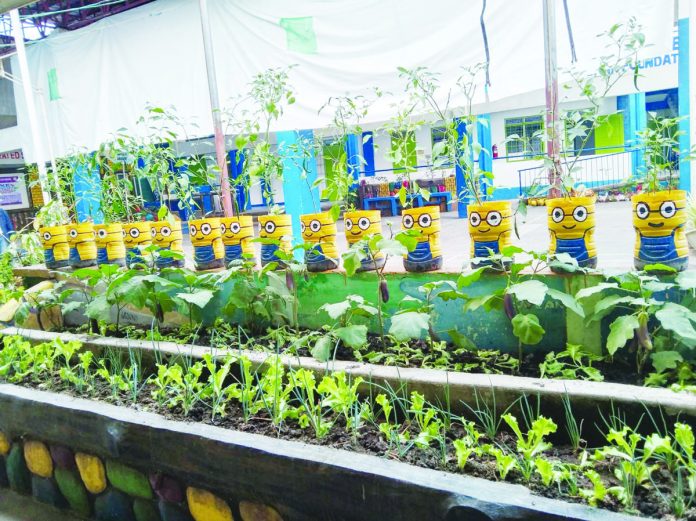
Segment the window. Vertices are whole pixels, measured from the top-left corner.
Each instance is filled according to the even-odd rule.
[[[324,167],[324,174],[326,178],[330,178],[334,176],[335,172],[335,166],[341,161],[341,157],[344,151],[344,146],[342,142],[336,139],[324,140],[322,151]]]
[[[539,132],[544,128],[542,116],[526,116],[528,117],[513,118],[505,119],[505,139],[513,138],[506,142],[506,156],[540,156],[543,152],[542,132]]]
[[[579,126],[574,123],[572,118],[566,122],[566,140],[568,148],[568,153],[578,156],[598,155],[622,152],[624,147],[623,115],[619,113],[607,115],[599,116],[593,130],[591,121],[587,120],[581,123],[585,129],[585,133],[577,132],[573,131],[574,127]]]
[[[402,169],[406,167],[416,168],[417,164],[416,141],[415,132],[399,133],[392,133],[391,138],[391,149],[393,161],[393,168],[397,174],[400,173],[398,169]]]
[[[17,116],[14,93],[14,86],[12,82],[6,79],[0,78],[0,129],[1,129],[17,126]],[[10,59],[3,60],[0,60],[0,65],[6,72],[11,73]]]

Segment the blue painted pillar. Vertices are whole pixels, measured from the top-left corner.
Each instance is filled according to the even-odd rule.
[[[363,157],[365,162],[364,171],[366,177],[373,177],[375,174],[375,164],[374,141],[374,135],[372,131],[367,131],[362,133],[362,143]]]
[[[101,180],[98,166],[92,166],[88,164],[83,160],[75,160],[72,162],[74,190],[76,205],[76,214],[77,222],[82,222],[91,221],[96,224],[102,224],[104,219],[101,208]]]
[[[285,212],[292,216],[293,240],[294,244],[302,244],[300,216],[304,214],[320,212],[320,195],[318,187],[312,187],[317,175],[316,159],[312,147],[307,147],[311,152],[311,158],[307,161],[303,161],[302,156],[297,152],[304,142],[310,143],[313,138],[313,130],[303,130],[299,131],[284,131],[276,133],[278,145],[278,153],[283,163],[283,188]],[[298,261],[303,260],[305,254],[300,250],[295,250],[295,256]]]
[[[458,161],[455,166],[455,177],[457,193],[453,195],[457,198],[457,209],[459,218],[467,218],[467,209],[471,196],[470,191],[466,184],[466,173],[461,167]],[[462,119],[456,119],[456,125],[458,140],[460,143],[467,134],[466,122]],[[471,154],[471,147],[468,147],[469,149],[463,153]]]
[[[493,168],[493,159],[492,142],[490,124],[490,114],[484,114],[477,117],[477,139],[481,147],[481,151],[478,160],[480,170],[484,172],[492,172]],[[493,180],[483,177],[481,181],[483,194],[488,194],[487,187],[493,184]]]
[[[644,130],[647,126],[647,119],[646,100],[645,93],[635,93],[633,94],[617,96],[617,110],[621,111],[623,115],[625,146],[629,148],[635,148],[641,145],[638,133]],[[645,164],[643,154],[641,150],[636,150],[631,153],[632,161],[632,173],[634,176],[643,174]]]
[[[228,153],[230,164],[230,176],[233,181],[237,179],[242,175],[244,166],[245,156],[244,151],[232,150]],[[240,185],[235,185],[235,192],[233,195],[236,201],[237,207],[240,211],[245,211],[250,209],[250,202],[244,186]]]
[[[678,98],[679,116],[684,118],[679,123],[679,129],[681,133],[679,140],[680,157],[688,157],[691,148],[690,115],[690,102],[689,95],[690,91],[689,52],[690,41],[689,26],[689,18],[680,18],[678,22]],[[687,191],[691,191],[691,162],[688,160],[682,160],[679,166],[680,173],[679,188]]]
[[[354,180],[354,187],[357,186],[358,181],[362,165],[362,156],[360,152],[360,148],[359,137],[354,134],[349,134],[346,139],[345,148],[347,160],[347,170]]]

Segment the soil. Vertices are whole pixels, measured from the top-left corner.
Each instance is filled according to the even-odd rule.
[[[461,473],[494,481],[498,480],[494,458],[470,458],[464,469],[458,469],[452,441],[465,435],[463,426],[453,423],[448,431],[444,456],[442,450],[434,444],[425,449],[406,445],[390,446],[375,424],[365,422],[353,435],[348,431],[343,416],[327,416],[335,422],[329,433],[318,440],[311,429],[301,429],[293,419],[274,426],[270,416],[263,411],[245,421],[242,407],[236,402],[228,402],[225,417],[212,418],[210,409],[200,402],[194,405],[186,416],[179,407],[171,409],[160,405],[150,396],[148,387],[142,388],[135,401],[127,394],[120,392],[114,395],[106,383],[98,382],[87,394],[79,393],[56,376],[52,381],[40,384],[26,380],[19,385],[97,400],[159,414],[169,419],[186,422],[198,422],[219,427],[293,441],[330,447],[396,460],[421,467],[455,473]],[[664,499],[653,489],[637,487],[635,498],[635,514],[666,520],[674,520]],[[526,486],[537,495],[582,504],[582,499],[569,493],[567,484],[547,487],[542,484],[538,475],[534,475],[529,483],[516,471],[512,471],[505,481]],[[543,454],[548,459],[571,464],[577,464],[579,454],[569,446],[560,444]],[[613,473],[617,460],[609,458],[602,462],[596,462],[594,467],[607,487],[619,484]],[[489,443],[514,450],[517,439],[511,434],[501,430],[492,441],[482,434],[480,444]],[[666,472],[655,472],[652,477],[653,483],[668,498],[674,485],[671,476]],[[600,507],[614,511],[622,511],[622,505],[612,496],[607,495]],[[591,482],[577,472],[577,485],[582,489],[592,490]],[[696,521],[696,509],[690,509],[684,518],[688,521]],[[413,440],[419,431],[412,425],[409,429]],[[552,435],[550,441],[556,441]]]

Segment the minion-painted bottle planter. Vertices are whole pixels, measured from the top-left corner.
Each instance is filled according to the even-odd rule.
[[[137,264],[145,262],[141,250],[150,245],[152,241],[151,228],[152,223],[148,222],[135,222],[123,224],[123,230],[124,242],[126,249],[126,262],[128,267],[132,267]]]
[[[110,224],[99,224],[94,226],[95,234],[95,241],[97,249],[97,264],[101,265],[108,264],[112,264],[120,266],[125,266],[126,262],[126,253],[123,232],[123,226],[119,223],[112,223]]]
[[[190,237],[194,250],[194,259],[196,270],[201,271],[214,269],[218,269],[224,267],[224,247],[222,239],[221,227],[219,218],[204,218],[206,219],[189,220],[189,229]]]
[[[442,260],[440,244],[440,209],[436,206],[424,206],[424,207],[404,209],[402,215],[402,227],[406,230],[421,230],[421,235],[418,239],[418,243],[415,249],[404,256],[404,268],[410,272],[420,272],[436,270],[442,267]]]
[[[44,252],[44,261],[47,268],[52,269],[57,269],[69,266],[69,261],[70,251],[68,243],[67,227],[63,225],[56,226],[40,227],[39,232]]]
[[[253,220],[252,216],[239,216],[231,217],[221,218],[221,230],[225,256],[225,264],[228,265],[235,261],[241,261],[245,259],[244,254],[253,256],[256,253],[252,241],[254,237]]]
[[[321,272],[336,269],[339,263],[336,245],[336,239],[337,229],[336,224],[329,212],[324,212],[320,213],[306,214],[301,216],[301,228],[303,240],[308,244],[312,245],[311,249],[305,250],[305,261],[308,271],[313,272]]]
[[[171,222],[166,220],[152,223],[151,227],[152,243],[157,246],[161,250],[167,250],[177,252],[183,254],[183,239],[181,221],[175,221]],[[176,259],[164,256],[158,256],[156,260],[156,264],[158,268],[173,267],[184,267],[184,259]]]
[[[271,262],[279,262],[280,260],[276,255],[276,251],[280,250],[286,253],[291,253],[292,222],[291,216],[286,214],[274,215],[259,216],[260,232],[259,234],[260,238],[273,239],[279,241],[279,244],[261,244],[261,264],[265,265]]]
[[[546,200],[548,223],[550,235],[550,243],[549,254],[556,254],[564,253],[569,255],[577,261],[580,267],[595,268],[597,264],[596,248],[594,235],[595,229],[595,196],[585,197],[564,197]]]
[[[634,263],[636,268],[642,270],[646,265],[659,263],[669,266],[679,271],[685,270],[688,265],[688,247],[685,230],[687,218],[685,209],[687,204],[686,192],[682,190],[666,190],[658,192],[638,194],[632,197],[633,222],[636,233],[636,239],[634,253]]]
[[[470,204],[468,208],[469,216],[468,220],[469,232],[471,241],[470,254],[473,266],[486,266],[494,263],[486,259],[493,254],[500,254],[505,247],[511,245],[512,241],[511,237],[513,225],[511,202],[497,201],[495,202],[486,202],[479,204]]]
[[[95,233],[93,224],[89,222],[76,224],[74,223],[67,225],[68,238],[68,242],[70,250],[69,257],[71,267],[76,268],[81,268],[93,266],[97,264],[97,249],[95,239]]]
[[[378,210],[366,210],[364,211],[353,211],[344,213],[344,225],[346,238],[349,245],[352,245],[372,235],[381,233],[381,212]],[[368,251],[368,257],[361,261],[361,267],[356,271],[365,271],[379,269],[384,266],[386,258],[381,254],[377,254],[375,258],[371,258]]]

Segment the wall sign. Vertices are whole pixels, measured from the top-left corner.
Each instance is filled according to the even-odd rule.
[[[6,210],[13,210],[29,208],[29,200],[25,181],[24,174],[20,173],[10,173],[6,174],[0,174],[0,206]]]

